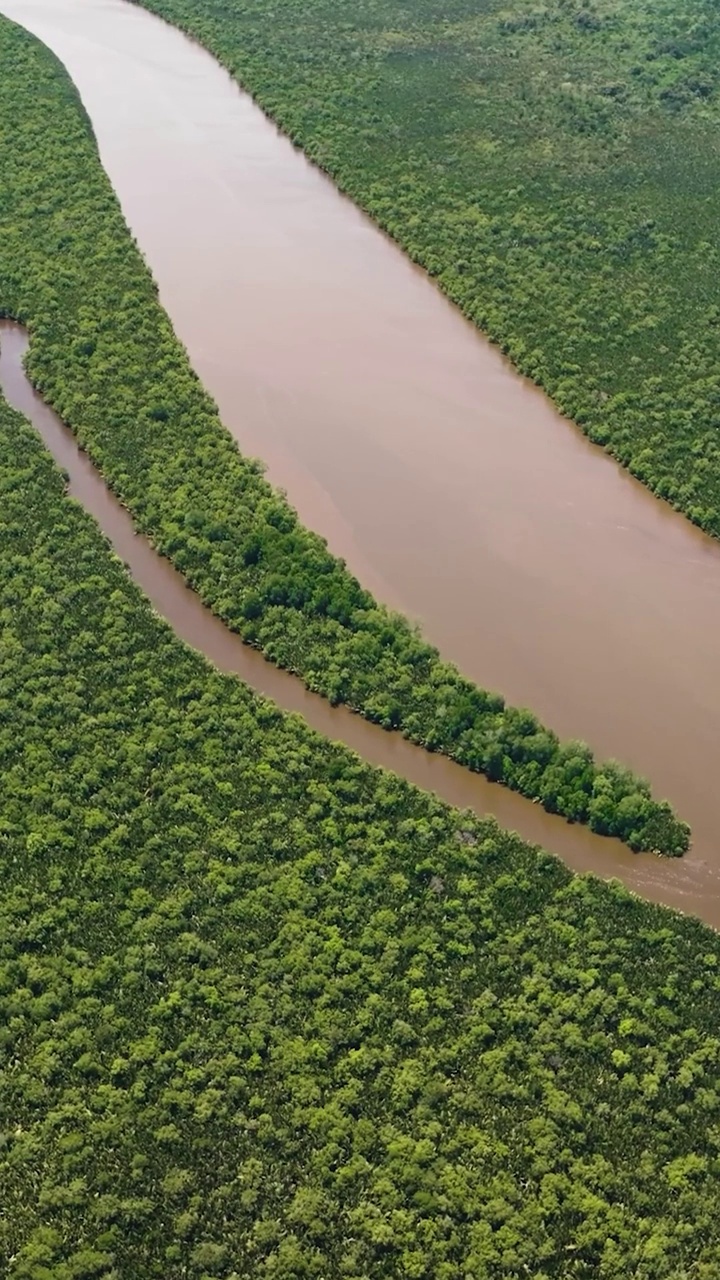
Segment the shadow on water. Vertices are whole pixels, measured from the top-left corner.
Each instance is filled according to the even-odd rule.
[[[618,841],[600,837],[546,813],[537,805],[440,756],[434,755],[342,708],[333,708],[326,700],[308,691],[299,679],[273,666],[228,629],[185,583],[180,574],[135,530],[131,519],[64,424],[33,389],[22,367],[29,340],[25,330],[11,321],[0,321],[0,386],[8,402],[31,421],[58,465],[67,473],[69,493],[92,515],[158,614],[170,624],[179,638],[203,655],[221,671],[237,675],[255,691],[271,699],[285,711],[299,713],[315,731],[350,748],[371,764],[384,767],[457,807],[495,817],[502,826],[517,831],[524,839],[544,846],[576,870],[619,879],[641,896],[698,916],[715,927],[720,927],[720,878],[712,867],[693,860],[669,860],[646,855],[634,855]]]

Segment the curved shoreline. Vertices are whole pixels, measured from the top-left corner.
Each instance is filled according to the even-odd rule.
[[[543,846],[575,870],[617,879],[644,898],[697,916],[720,929],[720,875],[701,862],[632,854],[623,844],[544,812],[538,805],[440,755],[434,755],[342,707],[331,707],[324,698],[308,691],[300,679],[272,665],[221,622],[187,585],[177,570],[135,531],[131,517],[108,487],[71,432],[33,389],[22,366],[29,339],[24,329],[12,321],[0,319],[0,386],[9,403],[31,421],[55,460],[68,477],[69,493],[93,516],[157,612],[171,625],[179,637],[224,672],[236,674],[258,693],[272,699],[285,711],[300,714],[314,730],[349,747],[369,763],[388,769],[455,806],[495,817],[502,826],[516,831],[526,840]]]
[[[653,496],[556,412],[539,390],[525,382],[402,252],[285,138],[206,50],[157,17],[125,1],[3,0],[0,8],[44,40],[69,70],[93,125],[103,164],[158,286],[160,298],[196,370],[245,456],[263,457],[271,484],[285,488],[305,527],[316,530],[374,596],[419,622],[427,641],[478,687],[501,690],[509,705],[528,707],[563,739],[587,741],[597,760],[621,759],[693,827],[693,855],[719,865],[720,812],[713,765],[720,734],[720,695],[713,638],[720,630],[720,548]]]

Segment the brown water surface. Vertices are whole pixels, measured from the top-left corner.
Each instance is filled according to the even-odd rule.
[[[425,634],[470,677],[533,709],[562,735],[586,738],[599,756],[614,755],[650,778],[656,795],[667,795],[693,827],[694,847],[683,868],[647,871],[656,889],[622,864],[615,868],[649,895],[678,877],[687,876],[687,907],[720,922],[720,790],[714,777],[720,739],[720,548],[650,495],[560,416],[538,390],[521,379],[403,255],[287,142],[208,54],[170,27],[124,0],[0,0],[0,10],[38,34],[64,61],[92,118],[104,163],[160,288],[161,298],[198,371],[244,451],[261,455],[306,522],[320,532],[373,592],[420,620]]]
[[[458,807],[495,816],[502,825],[547,848],[577,870],[619,877],[631,888],[649,898],[697,914],[716,927],[720,927],[720,884],[715,873],[697,864],[634,855],[618,841],[602,838],[550,815],[531,802],[439,756],[435,756],[367,722],[343,707],[333,708],[325,699],[309,692],[298,678],[278,669],[246,645],[205,606],[169,562],[157,553],[146,538],[136,533],[131,518],[107,486],[70,431],[36,393],[24,373],[23,360],[28,344],[26,332],[13,322],[0,320],[0,389],[9,403],[33,423],[45,444],[67,476],[69,492],[94,517],[158,613],[167,620],[181,639],[204,654],[220,670],[238,675],[256,691],[273,699],[283,709],[300,714],[312,728],[333,740],[344,743],[372,764],[387,768]]]

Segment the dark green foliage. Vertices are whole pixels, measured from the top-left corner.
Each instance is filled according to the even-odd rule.
[[[61,478],[28,426],[0,405],[0,1186],[0,1274],[8,1280],[204,1280],[472,1279],[716,1280],[720,1272],[720,940],[701,925],[634,899],[620,887],[574,877],[558,863],[487,822],[461,814],[324,741],[185,649],[150,611],[82,509],[63,496]]]
[[[720,940],[703,926],[633,899],[621,887],[577,878],[543,853],[364,764],[209,667],[154,616],[83,511],[64,496],[61,478],[29,427],[0,403],[0,1274],[8,1280],[400,1280],[664,1280],[719,1280],[720,1265]],[[33,44],[0,23],[2,108],[18,98],[18,115],[1,135],[0,268],[7,308],[33,322],[39,371],[77,412],[76,377],[87,396],[103,391],[122,445],[112,462],[118,487],[160,512],[163,468],[183,493],[189,516],[167,532],[200,579],[231,526],[186,479],[191,448],[197,447],[231,509],[216,457],[247,496],[247,526],[238,544],[247,570],[263,563],[269,527],[289,538],[300,570],[309,546],[356,604],[358,589],[237,456],[188,371],[117,217],[64,80]],[[531,752],[547,763],[557,751],[525,712],[508,712],[508,755],[519,768]],[[151,476],[145,492],[122,452],[130,414],[145,403],[137,428]],[[444,733],[467,734],[487,696],[459,691]],[[261,576],[238,595],[253,621],[267,616]],[[109,448],[91,411],[75,420],[100,453]],[[380,639],[393,650],[401,624],[376,610]],[[580,750],[561,756],[567,781],[590,768]],[[115,347],[102,318],[114,289],[120,340]],[[133,343],[131,305],[151,357]],[[274,591],[291,590],[276,554]],[[44,213],[25,240],[32,198]],[[55,135],[42,117],[45,106],[63,125]],[[84,183],[72,157],[86,147]],[[114,281],[104,284],[91,249]],[[173,446],[185,458],[170,470]]]
[[[220,617],[277,663],[299,674],[310,688],[370,718],[540,801],[548,810],[625,840],[632,847],[680,855],[688,846],[688,830],[667,805],[652,800],[646,783],[614,764],[597,765],[586,746],[561,743],[528,712],[506,707],[502,698],[475,688],[420,638],[406,621],[376,604],[318,537],[301,527],[286,501],[271,490],[256,466],[241,457],[196,378],[157,301],[153,284],[126,230],[75,95],[57,62],[25,33],[5,22],[0,25],[0,162],[4,194],[0,209],[0,306],[28,325],[32,335],[30,371],[39,389],[74,430],[140,525]]]

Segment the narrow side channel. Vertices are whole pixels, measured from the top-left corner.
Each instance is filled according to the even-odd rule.
[[[720,875],[707,865],[631,854],[620,842],[600,837],[544,812],[540,807],[440,756],[435,756],[374,725],[342,707],[332,708],[326,700],[309,692],[297,678],[273,666],[226,627],[187,586],[179,573],[135,530],[131,519],[67,428],[34,390],[24,372],[23,362],[28,346],[27,332],[12,321],[0,320],[0,387],[9,403],[31,421],[57,463],[67,473],[69,493],[93,516],[141,589],[180,639],[198,651],[223,672],[236,674],[258,693],[270,698],[286,711],[299,713],[313,729],[357,752],[365,761],[391,770],[425,790],[432,791],[452,805],[495,816],[501,824],[556,854],[575,870],[621,879],[629,888],[647,898],[695,915],[720,929]]]
[[[159,288],[160,299],[198,374],[244,454],[262,457],[271,483],[284,487],[303,524],[320,533],[372,595],[418,621],[425,637],[469,679],[532,711],[562,738],[587,740],[599,760],[616,757],[650,782],[654,795],[667,797],[693,830],[692,862],[706,859],[720,871],[720,794],[715,777],[720,730],[717,636],[720,632],[720,548],[644,489],[559,415],[538,389],[523,381],[420,272],[289,143],[205,50],[128,0],[0,0],[0,9],[43,40],[64,63],[91,118],[103,163]]]

